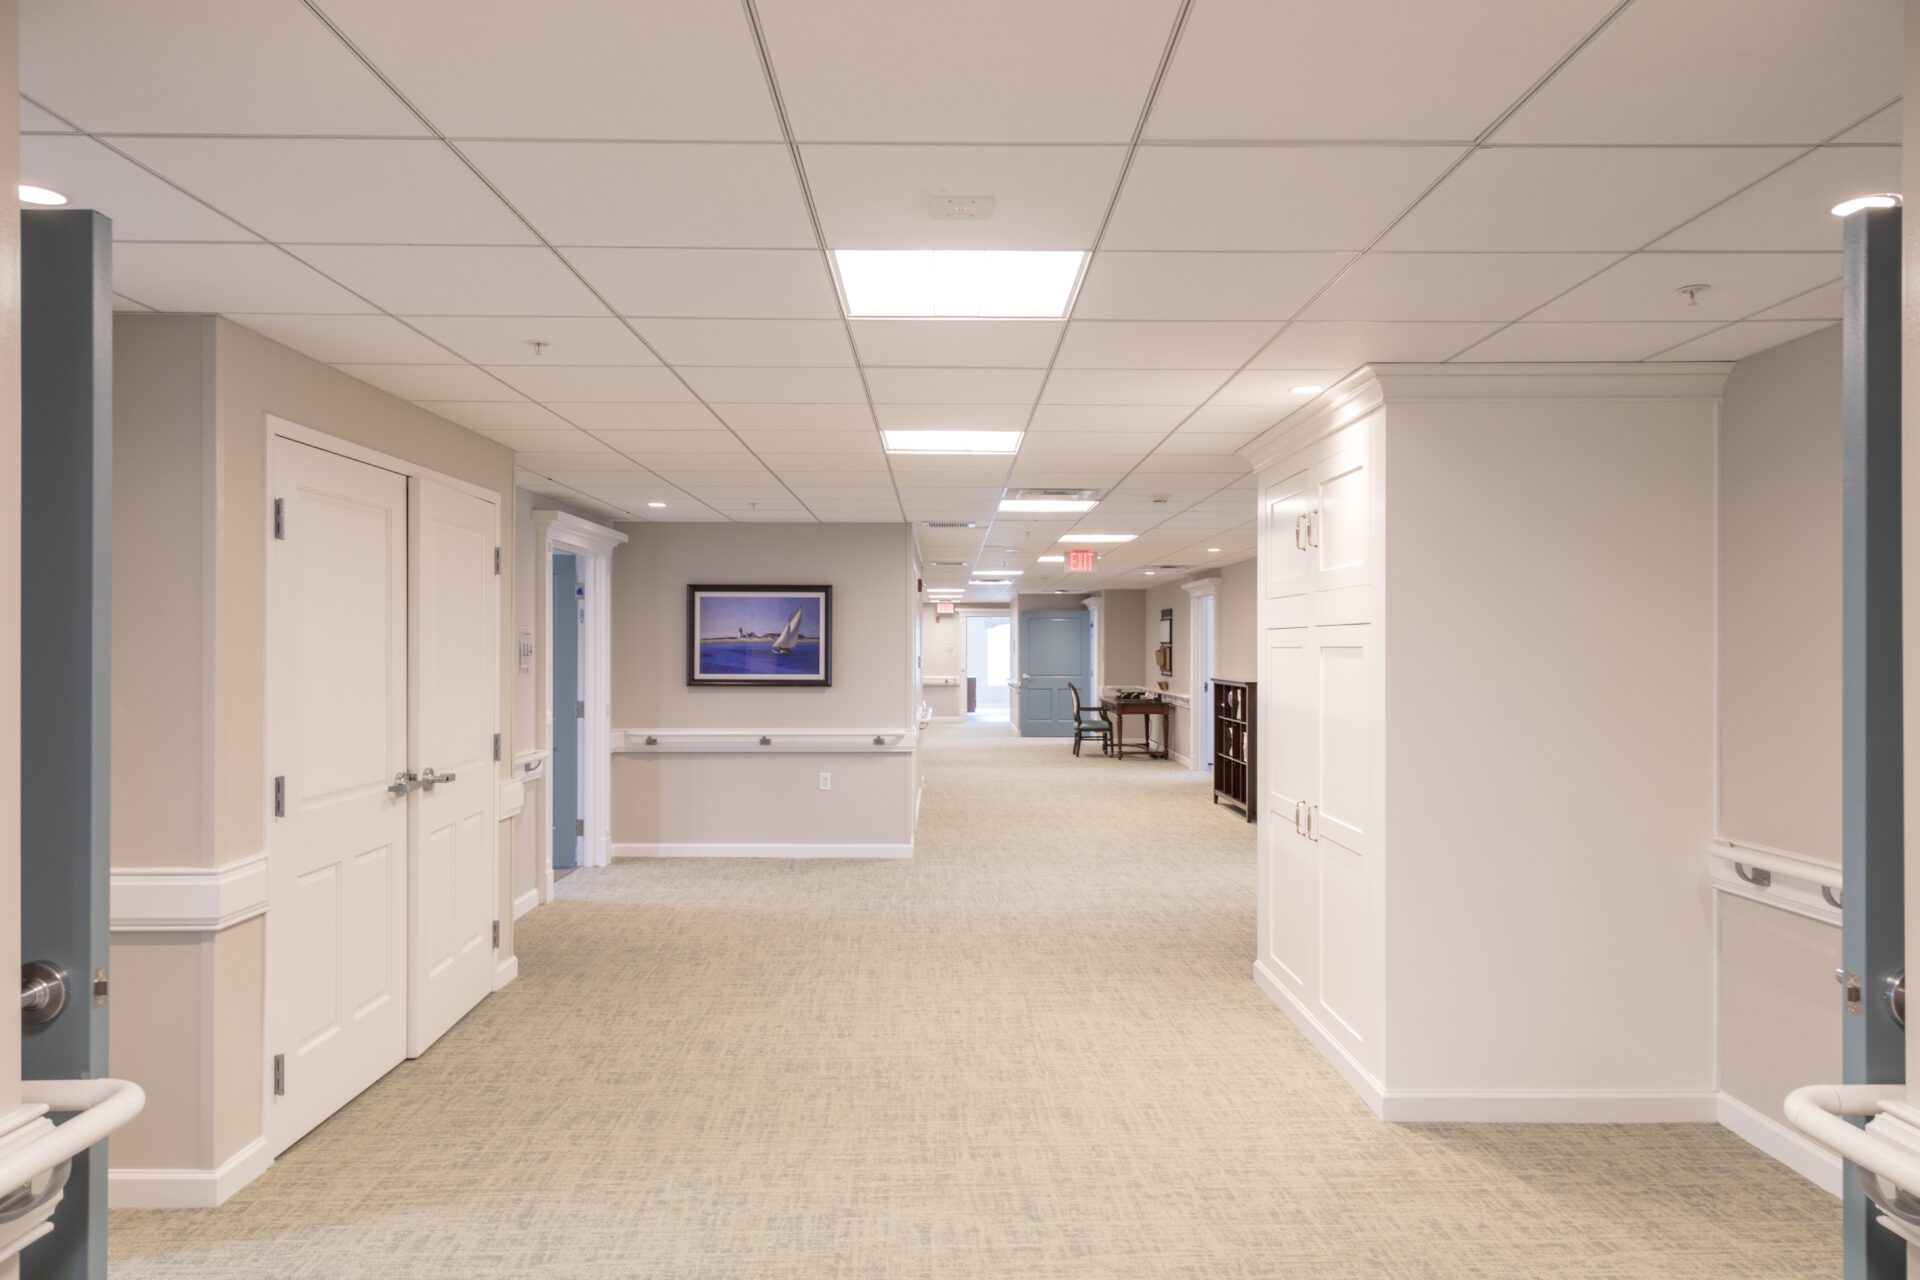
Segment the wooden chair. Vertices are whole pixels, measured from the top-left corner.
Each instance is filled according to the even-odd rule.
[[[1068,682],[1074,711],[1073,755],[1080,757],[1082,741],[1097,740],[1101,742],[1103,754],[1111,755],[1113,725],[1097,708],[1089,712],[1084,706],[1079,690],[1072,682]]]

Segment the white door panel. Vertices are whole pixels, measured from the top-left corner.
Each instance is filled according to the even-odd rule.
[[[494,736],[497,719],[498,578],[494,566],[499,527],[496,504],[423,477],[417,480],[418,510],[414,526],[413,666],[417,691],[413,760],[422,780],[415,806],[408,1055],[417,1057],[493,989],[493,930],[497,900]]]
[[[283,537],[269,542],[269,750],[273,774],[283,779],[283,816],[272,817],[269,858],[270,1037],[282,1061],[283,1094],[274,1098],[271,1137],[281,1151],[403,1059],[405,1047],[406,802],[387,788],[406,767],[406,482],[396,473],[277,437],[273,441],[273,492],[282,504]]]
[[[1312,482],[1316,508],[1311,520],[1312,587],[1319,592],[1368,582],[1372,515],[1366,444],[1363,436],[1357,446],[1343,450],[1312,468]]]

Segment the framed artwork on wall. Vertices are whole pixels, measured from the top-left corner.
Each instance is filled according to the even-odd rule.
[[[831,586],[746,586],[698,584],[688,586],[687,685],[697,686],[831,687]]]

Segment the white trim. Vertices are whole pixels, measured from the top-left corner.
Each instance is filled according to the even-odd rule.
[[[1187,580],[1179,584],[1191,597],[1206,596],[1217,596],[1223,580],[1217,576]]]
[[[535,594],[536,660],[535,705],[536,750],[550,755],[553,741],[552,563],[555,552],[571,554],[578,559],[577,573],[584,587],[579,699],[587,704],[580,763],[584,800],[581,814],[587,835],[580,841],[579,867],[606,866],[611,856],[611,675],[612,553],[629,540],[626,534],[558,510],[540,509],[532,512],[535,548]],[[553,898],[552,838],[551,821],[544,821],[536,827],[536,873],[543,901]],[[551,775],[542,762],[544,814],[551,815]]]
[[[539,889],[535,887],[514,898],[512,905],[512,918],[517,920],[541,904]]]
[[[265,852],[214,867],[118,867],[110,870],[110,928],[112,932],[217,932],[265,913],[268,905],[268,861]]]
[[[1838,892],[1841,879],[1840,869],[1786,851],[1717,839],[1708,846],[1708,881],[1717,892],[1740,897],[1837,927],[1841,925],[1843,912],[1824,898],[1822,887]],[[1737,863],[1750,871],[1765,870],[1771,874],[1771,883],[1764,888],[1743,880],[1735,869]]]
[[[264,1134],[251,1141],[214,1169],[110,1168],[108,1174],[108,1208],[113,1209],[186,1209],[219,1207],[274,1163]]]
[[[789,859],[907,859],[913,856],[914,844],[872,844],[630,843],[618,843],[612,847],[615,860],[651,858],[766,858]]]
[[[1376,1116],[1384,1116],[1384,1089],[1376,1077],[1325,1029],[1314,1015],[1276,978],[1268,971],[1262,961],[1256,960],[1253,966],[1253,975],[1256,983],[1305,1036],[1320,1053],[1347,1081]]]
[[[516,953],[496,962],[492,990],[496,992],[502,989],[518,977],[518,957]]]
[[[1639,1123],[1709,1123],[1715,1121],[1717,1094],[1710,1090],[1390,1090],[1386,1092],[1382,1119],[1397,1123],[1628,1124]]]
[[[498,804],[498,817],[502,820],[518,816],[524,809],[526,790],[525,784],[517,779],[510,778],[499,783],[500,793]]]
[[[613,729],[611,751],[617,754],[745,754],[824,753],[909,754],[917,749],[916,729],[888,728],[829,730],[765,729],[706,730],[692,729]]]
[[[1838,1157],[1815,1144],[1803,1134],[1723,1091],[1718,1095],[1716,1118],[1720,1124],[1742,1139],[1836,1198],[1842,1194],[1844,1179],[1842,1163]]]

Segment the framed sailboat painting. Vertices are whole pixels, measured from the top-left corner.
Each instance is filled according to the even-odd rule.
[[[761,586],[689,585],[688,590],[688,685],[826,687],[831,685],[831,586]]]

